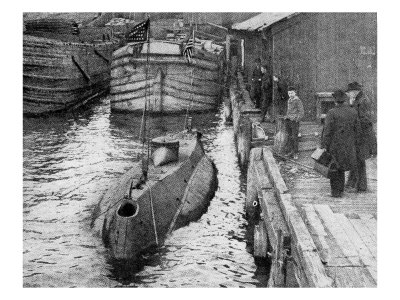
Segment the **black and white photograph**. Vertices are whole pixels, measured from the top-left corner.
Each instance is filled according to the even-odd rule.
[[[241,8],[220,2],[214,9],[209,1],[203,7],[184,2],[172,6],[124,2],[124,6],[86,4],[85,8],[35,5],[20,6],[15,23],[20,25],[13,32],[20,55],[3,70],[16,66],[17,94],[7,94],[3,101],[15,102],[18,128],[6,123],[1,127],[14,134],[18,149],[3,157],[16,156],[18,169],[5,165],[3,172],[17,177],[19,193],[10,196],[6,190],[5,202],[16,201],[10,209],[18,218],[10,250],[16,258],[17,288],[117,288],[257,288],[257,297],[278,297],[268,292],[274,287],[283,292],[300,288],[370,288],[387,287],[381,262],[382,254],[394,261],[397,247],[380,251],[388,233],[381,224],[391,221],[395,229],[395,216],[386,216],[378,207],[397,212],[388,202],[397,202],[396,194],[381,196],[381,180],[378,187],[378,147],[380,151],[380,164],[398,160],[384,149],[394,147],[386,143],[382,153],[381,136],[395,138],[396,117],[381,117],[378,101],[383,90],[391,89],[392,95],[383,97],[397,101],[396,84],[378,88],[378,50],[381,57],[381,24],[386,21],[376,6],[337,6],[326,9],[304,5],[269,7],[267,3]],[[397,177],[384,174],[385,188]],[[382,130],[381,121],[392,124]],[[3,229],[14,227],[7,221]],[[380,84],[383,71],[379,62]]]

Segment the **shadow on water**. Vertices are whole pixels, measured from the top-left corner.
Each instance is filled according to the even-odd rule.
[[[162,265],[164,263],[163,256],[168,250],[166,247],[155,247],[155,246],[148,249],[140,255],[137,259],[133,260],[118,260],[110,256],[109,255],[107,259],[108,269],[110,273],[107,277],[118,282],[123,286],[136,286],[142,284],[144,279],[148,280],[148,276],[144,276],[139,274],[146,267],[153,267]]]

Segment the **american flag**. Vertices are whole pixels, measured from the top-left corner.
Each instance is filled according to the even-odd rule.
[[[189,63],[191,62],[193,54],[194,44],[194,29],[192,32],[192,35],[186,43],[184,47],[183,54],[186,58]]]
[[[143,42],[147,41],[148,37],[148,32],[150,25],[150,21],[148,18],[147,20],[140,23],[135,26],[134,27],[128,35],[127,37],[127,41],[130,42]]]

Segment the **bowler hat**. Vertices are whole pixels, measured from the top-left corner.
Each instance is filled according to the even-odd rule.
[[[360,91],[362,87],[362,85],[355,81],[356,82],[349,83],[347,88],[346,92],[353,90],[357,90]]]
[[[338,103],[345,102],[347,99],[347,95],[341,90],[335,90],[332,95],[336,102],[340,102]]]
[[[287,90],[290,91],[296,91],[296,88],[293,86],[289,86]]]

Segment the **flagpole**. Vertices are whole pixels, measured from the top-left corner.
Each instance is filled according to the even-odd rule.
[[[146,86],[150,92],[150,87],[147,87],[148,74],[149,70],[149,62],[150,44],[150,18],[148,15],[148,21],[147,40],[147,57],[146,61],[147,65],[146,70]],[[149,161],[150,153],[150,126],[148,126],[148,130],[147,149],[147,164],[146,169],[148,170]],[[149,100],[148,100],[150,103],[150,95],[148,96]]]
[[[187,110],[185,118],[184,129],[189,129],[189,126],[191,131],[191,120],[190,123],[190,127],[189,124],[189,112],[191,108],[193,100],[193,82],[194,76],[193,74],[194,68],[192,64],[191,77],[191,100],[189,103],[187,107]],[[194,54],[195,46],[194,48],[195,42],[194,29],[194,25],[192,25],[192,37],[188,37],[190,42],[190,38],[192,38],[193,42],[192,55]],[[190,60],[189,63],[191,63]]]

